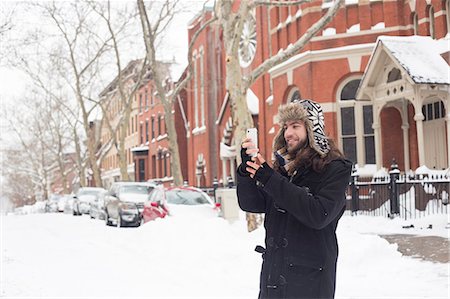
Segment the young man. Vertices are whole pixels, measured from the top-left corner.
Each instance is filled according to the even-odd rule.
[[[352,163],[344,158],[332,141],[327,139],[324,132],[324,119],[322,109],[317,103],[307,100],[303,100],[279,106],[278,118],[281,128],[274,140],[273,150],[275,158],[272,169],[249,139],[245,139],[241,151],[242,163],[237,169],[237,192],[239,204],[242,210],[255,213],[265,213],[266,248],[259,246],[255,249],[263,255],[263,262],[260,279],[260,291],[259,298],[333,298],[335,291],[336,265],[338,253],[338,246],[335,232],[339,220],[345,209],[345,194],[351,173]],[[255,158],[249,158],[253,153],[258,153]]]

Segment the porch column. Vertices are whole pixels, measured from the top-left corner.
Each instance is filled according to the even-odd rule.
[[[421,111],[416,109],[416,115],[415,113],[414,119],[416,122],[416,127],[418,146],[419,162],[419,166],[425,165],[425,156],[424,141],[423,128],[423,124],[424,116]],[[419,112],[418,114],[417,112],[418,110]]]
[[[405,172],[410,170],[410,160],[409,147],[410,149],[409,140],[409,126],[410,128],[408,121],[408,103],[407,101],[403,101],[402,106],[402,124],[403,136],[404,150],[404,154]]]
[[[380,114],[381,108],[381,104],[376,101],[371,101],[374,103],[373,106],[373,122],[372,127],[374,131],[375,154],[376,165],[377,169],[381,169],[383,166],[382,148],[381,135]]]
[[[410,149],[409,142],[409,134],[408,136],[409,130],[409,124],[403,124],[402,126],[403,134],[404,152],[404,154],[405,172],[410,170],[410,162],[409,147]]]

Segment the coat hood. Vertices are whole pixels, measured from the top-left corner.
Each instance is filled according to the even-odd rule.
[[[281,105],[278,110],[278,121],[281,128],[274,139],[274,150],[275,152],[287,146],[284,137],[284,123],[291,121],[304,121],[307,131],[309,146],[319,153],[321,157],[325,157],[330,150],[327,136],[325,135],[324,126],[324,115],[321,107],[318,103],[305,99]]]

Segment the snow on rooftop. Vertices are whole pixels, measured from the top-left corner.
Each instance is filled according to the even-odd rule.
[[[427,36],[409,36],[405,37],[391,36],[379,36],[378,41],[382,43],[408,73],[415,83],[442,84],[450,84],[450,67],[440,54],[450,51],[450,39],[435,40]]]

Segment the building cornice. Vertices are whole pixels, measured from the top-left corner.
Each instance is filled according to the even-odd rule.
[[[305,64],[317,61],[331,60],[334,59],[345,59],[351,56],[363,56],[371,54],[376,43],[367,43],[369,44],[354,45],[328,49],[322,50],[309,51],[303,52],[292,57],[286,61],[276,66],[269,70],[269,73],[273,79],[274,78],[287,73],[288,72]]]

